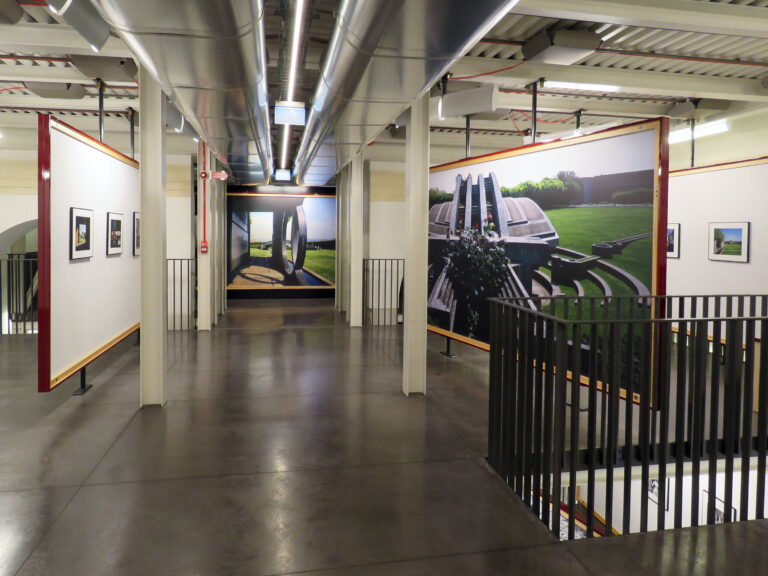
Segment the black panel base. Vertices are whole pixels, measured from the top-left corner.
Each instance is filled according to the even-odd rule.
[[[94,386],[90,385],[86,385],[85,387],[81,387],[75,390],[72,394],[74,396],[84,395],[86,393]]]

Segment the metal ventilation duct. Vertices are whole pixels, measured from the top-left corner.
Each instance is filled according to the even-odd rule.
[[[0,23],[9,24],[15,24],[20,21],[20,20],[24,14],[23,10],[16,0],[0,0]]]
[[[194,129],[232,170],[235,177],[243,183],[263,183],[269,180],[273,167],[266,74],[267,66],[264,33],[264,0],[164,0],[93,0],[105,18],[127,44],[139,61],[160,83]]]
[[[296,157],[294,175],[299,183],[321,185],[327,183],[330,178],[408,106],[433,86],[466,51],[508,12],[518,0],[408,0],[343,0],[322,69],[321,78],[315,92],[309,117]]]
[[[543,31],[525,43],[522,47],[524,60],[549,64],[566,65],[571,65],[593,54],[600,47],[602,40],[600,36],[594,32],[587,30],[576,30],[563,29],[555,31]]]
[[[138,67],[132,59],[128,58],[120,58],[97,56],[75,55],[70,55],[70,59],[73,65],[85,75],[91,78],[99,78],[107,83],[112,82],[132,82],[138,78]]]
[[[27,81],[24,84],[27,89],[36,95],[42,98],[69,99],[81,99],[86,96],[87,92],[84,86],[79,84],[48,82],[35,82]]]

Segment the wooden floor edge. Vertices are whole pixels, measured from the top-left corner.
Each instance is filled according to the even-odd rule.
[[[140,322],[136,324],[120,334],[85,357],[78,362],[51,379],[50,384],[50,389],[54,388],[81,369],[89,364],[115,346],[121,342],[126,338],[140,329]]]
[[[465,336],[460,335],[438,327],[430,325],[427,325],[427,331],[465,344],[485,351],[490,351],[490,344],[485,343]]]

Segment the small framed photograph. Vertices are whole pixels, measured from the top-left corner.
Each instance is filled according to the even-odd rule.
[[[745,263],[749,263],[749,248],[750,226],[749,222],[734,223],[712,222],[709,225],[709,259],[716,261],[725,261]]]
[[[680,223],[668,223],[667,228],[667,258],[671,258],[680,259]]]
[[[93,256],[92,232],[93,228],[93,211],[88,209],[70,208],[70,260],[90,258]]]
[[[658,505],[659,495],[659,479],[650,478],[648,485],[648,497],[649,501]],[[670,493],[671,485],[670,478],[666,477],[666,483],[664,505],[664,510],[669,511]]]
[[[122,245],[123,215],[118,213],[108,212],[107,215],[107,255],[117,255],[122,253],[123,249]]]
[[[140,212],[133,212],[133,255],[138,257],[141,253],[141,217]]]

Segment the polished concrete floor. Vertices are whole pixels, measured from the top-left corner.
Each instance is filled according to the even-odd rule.
[[[397,328],[348,329],[328,301],[235,302],[213,332],[170,334],[166,407],[138,409],[138,348],[129,340],[87,369],[93,390],[82,398],[69,395],[79,384],[74,378],[47,396],[35,394],[34,338],[0,337],[0,575],[219,575],[338,574],[342,575],[649,574],[755,574],[768,563],[768,523],[760,522],[566,544],[558,543],[484,463],[487,415],[487,354],[461,347],[455,360],[440,355],[442,340],[429,336],[428,396],[405,398],[400,391],[402,341]]]

